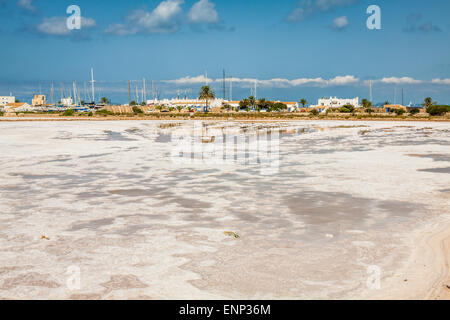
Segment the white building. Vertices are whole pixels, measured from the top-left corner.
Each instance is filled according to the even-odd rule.
[[[330,97],[329,99],[325,98],[320,99],[319,98],[317,107],[324,107],[324,109],[331,108],[338,108],[342,107],[346,105],[351,105],[355,107],[359,107],[359,99],[358,97],[351,99],[342,99],[335,97]]]
[[[9,96],[0,96],[0,106],[4,106],[8,104],[16,102],[15,101],[15,97],[11,95]]]
[[[69,98],[65,98],[61,99],[61,105],[66,106],[64,107],[69,107],[74,105],[73,100],[71,97],[67,97]]]
[[[205,100],[193,99],[177,99],[166,99],[160,100],[156,99],[152,100],[147,100],[147,105],[153,106],[157,106],[174,107],[181,106],[185,108],[191,107],[192,108],[199,108],[205,106]],[[210,108],[221,107],[226,101],[222,99],[215,99],[210,101],[209,99],[208,104]]]

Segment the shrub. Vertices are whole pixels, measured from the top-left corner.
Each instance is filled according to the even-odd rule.
[[[105,109],[102,109],[98,111],[97,110],[96,114],[105,116],[112,115],[114,114],[112,112]]]
[[[89,112],[88,115],[88,117],[92,117],[93,116],[93,112]]]
[[[374,112],[374,110],[370,108],[368,108],[364,111],[369,114],[370,114]]]
[[[349,112],[351,112],[355,111],[355,107],[353,105],[347,104],[342,107],[345,108],[349,110]]]
[[[414,115],[420,113],[420,110],[416,108],[410,110],[410,115]]]
[[[2,111],[0,111],[0,116],[3,116],[4,114],[4,112]]]
[[[318,110],[314,109],[310,112],[311,115],[316,116],[319,114]]]
[[[406,111],[402,109],[394,109],[393,112],[397,114],[396,115],[400,116],[406,113]]]
[[[134,106],[132,109],[135,114],[143,114],[143,112],[141,108]]]
[[[433,116],[441,116],[448,112],[450,112],[450,106],[440,105],[433,105],[435,106],[431,106],[426,109],[427,113],[428,113]]]
[[[339,107],[339,112],[342,113],[351,113],[352,111],[346,107],[341,107],[340,109]]]
[[[64,111],[63,116],[73,116],[75,114],[75,110],[71,109],[68,109]]]

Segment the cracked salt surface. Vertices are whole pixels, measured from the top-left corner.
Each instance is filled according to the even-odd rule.
[[[448,123],[335,122],[331,121],[279,123],[211,122],[201,124],[203,135],[192,154],[204,157],[204,161],[174,161],[173,137],[188,136],[196,130],[191,122],[116,121],[112,122],[40,122],[0,123],[0,298],[101,299],[142,298],[150,299],[185,298],[280,299],[373,297],[379,294],[389,297],[391,290],[389,279],[403,273],[420,232],[429,224],[449,219],[449,200],[450,128]],[[261,174],[261,167],[270,164],[252,161],[255,155],[250,150],[248,160],[228,163],[208,161],[212,146],[220,148],[222,133],[242,134],[247,141],[268,131],[279,134],[279,167],[273,174]],[[383,270],[381,293],[366,288],[367,268],[375,264]],[[67,268],[76,265],[80,270],[81,288],[69,290]],[[227,229],[237,232],[241,238],[233,239],[222,235]],[[41,235],[49,236],[48,242],[40,239]],[[181,160],[192,160],[189,154]]]

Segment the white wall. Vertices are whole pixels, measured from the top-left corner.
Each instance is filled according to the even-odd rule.
[[[16,102],[15,101],[15,97],[13,96],[0,96],[0,106],[5,106],[7,104]]]
[[[351,99],[342,99],[335,97],[331,97],[328,99],[319,99],[318,102],[318,107],[323,106],[331,108],[338,108],[348,104],[355,106],[353,107],[358,107],[359,105],[359,99],[358,97]]]

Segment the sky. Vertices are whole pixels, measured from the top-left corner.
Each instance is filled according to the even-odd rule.
[[[48,95],[52,81],[59,96],[62,87],[68,93],[74,80],[84,94],[84,82],[90,80],[90,68],[94,67],[97,96],[106,96],[116,103],[128,103],[128,80],[132,80],[132,98],[142,99],[142,78],[147,80],[147,99],[158,91],[160,98],[184,95],[193,98],[205,82],[213,87],[218,97],[223,97],[222,73],[225,69],[227,79],[225,97],[230,98],[229,77],[233,77],[232,99],[238,100],[255,93],[253,87],[257,84],[256,96],[274,100],[297,101],[304,97],[311,103],[324,96],[369,98],[369,80],[372,80],[373,102],[419,103],[428,95],[441,104],[450,104],[450,0],[194,0],[57,0],[0,0],[0,44],[0,95],[7,95],[11,92],[22,101],[31,99],[32,94],[41,92]],[[68,30],[66,22],[68,17],[67,8],[76,4],[81,10],[81,30]],[[366,24],[369,17],[367,10],[370,5],[378,5],[381,15],[381,29],[369,29]],[[156,89],[151,92],[152,80]]]

